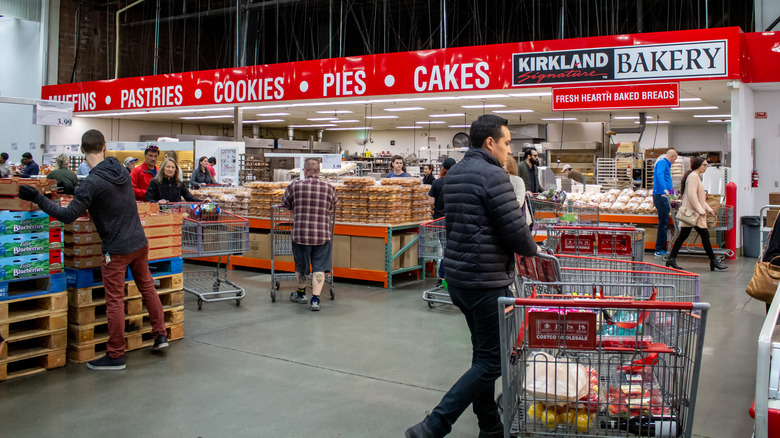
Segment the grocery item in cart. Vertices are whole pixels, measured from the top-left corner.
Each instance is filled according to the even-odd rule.
[[[526,375],[522,384],[524,389],[536,400],[545,400],[545,404],[556,403],[563,404],[576,401],[588,395],[590,379],[585,367],[570,361],[565,358],[557,358],[545,352],[537,352],[532,354],[527,361]]]

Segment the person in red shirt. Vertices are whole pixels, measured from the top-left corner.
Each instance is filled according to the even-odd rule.
[[[207,159],[209,164],[208,168],[212,178],[215,178],[216,172],[214,168],[215,167],[217,162],[215,157],[211,157]]]
[[[144,202],[146,197],[146,193],[150,182],[157,174],[158,168],[156,164],[159,154],[159,148],[155,145],[149,145],[145,150],[144,156],[145,162],[140,165],[135,167],[130,173],[134,194],[137,201]]]

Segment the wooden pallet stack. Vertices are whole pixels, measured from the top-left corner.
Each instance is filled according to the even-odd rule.
[[[84,362],[103,356],[107,350],[108,328],[106,314],[105,291],[102,281],[100,268],[103,258],[101,243],[94,224],[88,217],[84,217],[65,227],[64,248],[67,283],[68,358],[78,362]],[[182,214],[171,212],[159,212],[157,204],[138,204],[138,210],[149,244],[149,264],[158,294],[163,305],[165,321],[169,340],[177,340],[183,338],[183,286],[181,250]],[[125,342],[127,351],[151,346],[154,342],[149,314],[144,305],[139,291],[128,269],[124,289],[125,319]]]

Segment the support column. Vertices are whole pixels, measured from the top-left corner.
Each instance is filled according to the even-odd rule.
[[[238,142],[243,141],[243,108],[236,106],[234,109],[234,141]]]

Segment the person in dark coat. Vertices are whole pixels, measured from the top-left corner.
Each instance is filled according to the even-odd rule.
[[[444,187],[444,201],[447,243],[444,257],[447,268],[448,290],[453,303],[464,313],[471,335],[472,349],[472,366],[444,396],[441,401],[423,421],[405,431],[406,438],[440,437],[449,433],[456,420],[471,404],[478,419],[479,437],[502,437],[504,429],[495,399],[495,381],[501,374],[501,368],[498,297],[511,296],[509,287],[514,281],[514,253],[532,257],[539,250],[523,217],[507,172],[502,167],[510,150],[510,133],[507,120],[494,115],[482,115],[471,125],[470,134],[471,146],[462,160],[449,170]]]
[[[51,172],[47,175],[47,179],[56,180],[59,190],[60,188],[65,195],[73,195],[78,182],[78,178],[75,172],[67,168],[70,161],[69,156],[62,154],[57,157],[56,161],[57,169]]]
[[[518,164],[518,175],[523,179],[527,192],[529,195],[542,192],[543,190],[539,181],[538,170],[538,166],[539,162],[538,153],[535,148],[529,147],[524,150],[522,161]]]
[[[191,187],[196,189],[200,187],[201,184],[215,184],[214,180],[209,169],[209,164],[208,159],[205,155],[199,159],[197,168],[192,172],[190,179],[190,183]]]
[[[431,164],[425,164],[423,167],[423,173],[424,175],[422,180],[422,184],[431,185],[432,185],[435,179],[433,175],[433,165]]]
[[[164,161],[160,171],[150,182],[146,194],[145,202],[154,202],[164,204],[171,202],[182,202],[183,199],[188,202],[202,202],[201,200],[193,196],[179,177],[179,169],[174,158],[167,157]]]

